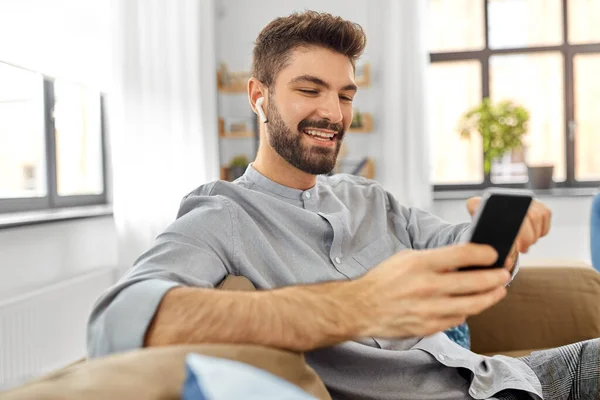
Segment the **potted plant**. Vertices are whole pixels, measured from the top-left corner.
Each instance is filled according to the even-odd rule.
[[[244,155],[239,155],[232,158],[229,164],[228,171],[228,181],[232,181],[238,178],[243,175],[249,163],[248,158]]]
[[[493,104],[489,98],[485,98],[480,105],[466,112],[460,121],[459,130],[462,138],[469,138],[474,131],[482,136],[484,155],[484,172],[487,177],[491,172],[493,161],[514,150],[523,149],[523,139],[528,127],[529,113],[524,107],[518,105],[511,101],[503,101]],[[541,182],[538,176],[536,167],[528,167],[530,178],[530,184],[535,187],[542,185],[546,186],[548,182]]]
[[[362,128],[363,124],[363,116],[361,112],[357,109],[355,109],[353,115],[353,117],[350,128]]]

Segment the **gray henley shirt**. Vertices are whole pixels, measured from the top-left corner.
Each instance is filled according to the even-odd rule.
[[[133,268],[95,303],[88,327],[88,351],[91,358],[142,347],[146,331],[162,298],[168,290],[176,286],[214,288],[229,274],[245,276],[260,290],[292,285],[356,279],[395,253],[407,249],[435,248],[460,242],[469,224],[452,225],[422,210],[402,206],[376,182],[350,175],[319,176],[313,188],[303,191],[279,185],[249,166],[245,174],[233,183],[218,181],[201,186],[183,199],[176,219],[156,240],[154,245],[137,260]],[[305,358],[323,380],[334,399],[488,399],[504,389],[514,389],[529,392],[533,398],[541,398],[541,385],[532,370],[523,361],[503,356],[485,357],[462,348],[441,332],[431,336],[398,340],[366,338],[308,352]]]

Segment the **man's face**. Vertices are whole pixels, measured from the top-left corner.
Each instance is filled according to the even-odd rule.
[[[328,173],[334,168],[343,137],[352,120],[352,100],[356,93],[353,69],[348,57],[323,48],[311,48],[294,49],[289,65],[279,72],[270,95],[267,109],[268,125],[268,140],[271,147],[283,158],[295,167],[307,173],[315,175]]]

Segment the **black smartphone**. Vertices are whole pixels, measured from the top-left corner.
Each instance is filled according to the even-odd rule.
[[[533,198],[531,191],[495,188],[485,190],[480,204],[473,218],[473,222],[468,235],[464,240],[474,243],[491,245],[498,252],[498,259],[492,267],[503,267],[518,233],[524,221]],[[472,266],[461,268],[461,271],[485,268],[489,267]]]

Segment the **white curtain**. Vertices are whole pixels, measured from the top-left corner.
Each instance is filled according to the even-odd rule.
[[[382,156],[378,174],[385,187],[403,204],[430,209],[432,202],[432,190],[430,178],[429,134],[427,121],[428,115],[427,109],[426,74],[428,59],[425,30],[427,1],[419,0],[388,0],[385,12],[385,33],[382,38],[384,43],[383,60],[383,67]]]
[[[175,217],[182,197],[199,185],[218,178],[218,146],[216,102],[214,27],[214,0],[113,0],[114,20],[114,86],[109,95],[109,124],[112,166],[114,214],[119,241],[119,262],[121,268],[127,267],[152,244],[153,240]]]

